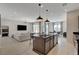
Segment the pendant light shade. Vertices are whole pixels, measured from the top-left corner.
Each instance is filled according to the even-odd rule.
[[[44,19],[40,16],[36,19],[38,20],[42,20]]]
[[[48,8],[46,11],[46,16],[47,20],[46,18],[45,22],[50,22],[48,19]]]
[[[39,17],[37,17],[37,21],[43,21],[43,18],[41,16],[41,6],[43,5],[39,4],[38,3],[39,9]]]
[[[44,22],[50,22],[48,19]]]
[[[40,15],[37,19],[37,22],[42,22],[43,20],[43,19]]]

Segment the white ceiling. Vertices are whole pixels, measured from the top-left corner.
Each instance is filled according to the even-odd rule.
[[[5,19],[11,20],[22,21],[31,21],[36,20],[36,19],[39,15],[39,8],[37,3],[0,3],[0,9],[1,17]],[[41,15],[45,20],[46,16],[46,11],[44,10],[48,9],[49,10],[48,17],[50,20],[59,20],[63,18],[63,16],[66,12],[67,10],[67,12],[70,11],[77,9],[79,9],[79,4],[75,3],[76,4],[71,3],[73,4],[67,4],[64,6],[62,6],[62,3],[45,3],[41,4],[44,6],[41,8]]]

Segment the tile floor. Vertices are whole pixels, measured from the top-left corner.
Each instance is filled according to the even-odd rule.
[[[12,38],[6,37],[2,38],[0,38],[0,55],[39,55],[33,51],[32,50],[32,46],[33,48],[32,40],[30,44],[30,41],[19,42]],[[77,55],[77,52],[75,51],[77,51],[73,44],[69,43],[66,38],[59,38],[58,41],[58,45],[55,45],[57,46],[53,48],[48,54],[49,55]]]

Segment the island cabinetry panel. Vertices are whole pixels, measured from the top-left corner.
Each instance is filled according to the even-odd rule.
[[[40,36],[36,37],[35,35],[33,42],[33,51],[37,52],[39,54],[47,54],[54,46],[55,44],[56,46],[56,42],[54,42],[58,40],[54,40],[54,36]]]

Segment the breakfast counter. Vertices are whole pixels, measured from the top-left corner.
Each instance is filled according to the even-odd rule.
[[[58,42],[58,36],[56,35],[34,35],[33,46],[33,51],[37,52],[39,54],[44,54],[44,55],[48,54],[48,53]]]

